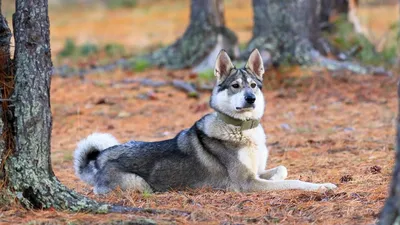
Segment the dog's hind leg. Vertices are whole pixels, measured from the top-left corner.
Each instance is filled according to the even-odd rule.
[[[263,191],[284,190],[297,189],[302,190],[313,191],[322,190],[333,189],[337,188],[336,185],[329,183],[325,183],[321,184],[305,182],[297,180],[268,180],[258,179],[256,178],[248,183],[248,184],[244,191]]]
[[[286,179],[286,178],[288,174],[286,167],[282,166],[279,166],[277,167],[259,172],[259,174],[258,174],[261,179],[270,180],[282,180]]]
[[[122,173],[121,176],[120,184],[120,188],[123,190],[135,190],[141,192],[152,192],[152,190],[149,184],[141,177],[135,174],[131,173]]]
[[[149,184],[142,178],[136,174],[132,173],[123,172],[117,168],[111,163],[105,165],[102,169],[98,171],[95,177],[94,192],[96,194],[105,194],[113,190],[119,186],[123,191],[128,189],[132,190],[136,190],[142,192],[146,191],[151,192],[152,190]]]
[[[118,186],[119,186],[118,181],[119,181],[118,177],[119,177],[121,172],[117,169],[111,165],[109,164],[104,167],[98,171],[94,178],[94,192],[96,195],[99,194],[106,194],[114,189]]]

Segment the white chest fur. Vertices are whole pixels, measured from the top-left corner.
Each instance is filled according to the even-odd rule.
[[[217,138],[217,139],[229,141],[239,142],[243,143],[243,147],[238,151],[238,157],[241,162],[251,171],[256,175],[265,170],[268,156],[268,150],[266,146],[266,137],[263,129],[261,125],[253,129],[243,131],[241,134],[238,129],[231,125],[228,125],[222,121],[217,119],[216,112],[206,117],[203,123],[199,124],[200,127],[208,136]]]
[[[265,169],[268,156],[268,150],[266,146],[266,137],[263,129],[260,125],[259,127],[249,130],[243,131],[243,138],[245,141],[245,146],[238,151],[238,157],[241,162],[251,171],[256,175]]]

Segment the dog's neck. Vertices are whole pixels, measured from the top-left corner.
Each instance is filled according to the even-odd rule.
[[[218,118],[228,124],[240,127],[241,131],[247,130],[255,128],[259,125],[260,121],[260,120],[253,119],[247,120],[243,120],[237,119],[223,113],[219,112],[217,112],[217,114]]]

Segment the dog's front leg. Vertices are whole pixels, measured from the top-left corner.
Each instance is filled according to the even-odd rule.
[[[321,184],[305,182],[298,180],[267,180],[256,178],[249,182],[246,188],[245,187],[246,191],[264,191],[283,190],[298,189],[300,190],[313,191],[330,189],[334,189],[338,187],[337,186],[333,184],[329,183],[325,183]]]
[[[258,174],[261,179],[270,180],[285,180],[288,175],[288,173],[286,167],[282,166],[279,166],[277,167],[259,172],[259,174]]]

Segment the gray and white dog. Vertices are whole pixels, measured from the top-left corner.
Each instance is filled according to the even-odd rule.
[[[94,186],[94,194],[104,194],[118,187],[124,190],[131,189],[142,191],[162,191],[182,189],[207,187],[245,192],[296,189],[307,190],[330,189],[336,188],[335,184],[327,183],[321,184],[305,182],[297,180],[284,180],[287,176],[287,169],[283,166],[265,170],[268,156],[268,150],[266,146],[266,136],[259,121],[264,113],[265,101],[261,90],[264,71],[263,62],[257,49],[252,52],[245,67],[239,69],[235,68],[226,52],[222,50],[217,58],[214,72],[218,82],[212,92],[210,106],[216,111],[206,115],[199,120],[190,128],[182,131],[173,139],[156,142],[147,142],[131,141],[121,145],[112,135],[96,133],[79,142],[74,157],[74,165],[76,173],[82,180]]]

